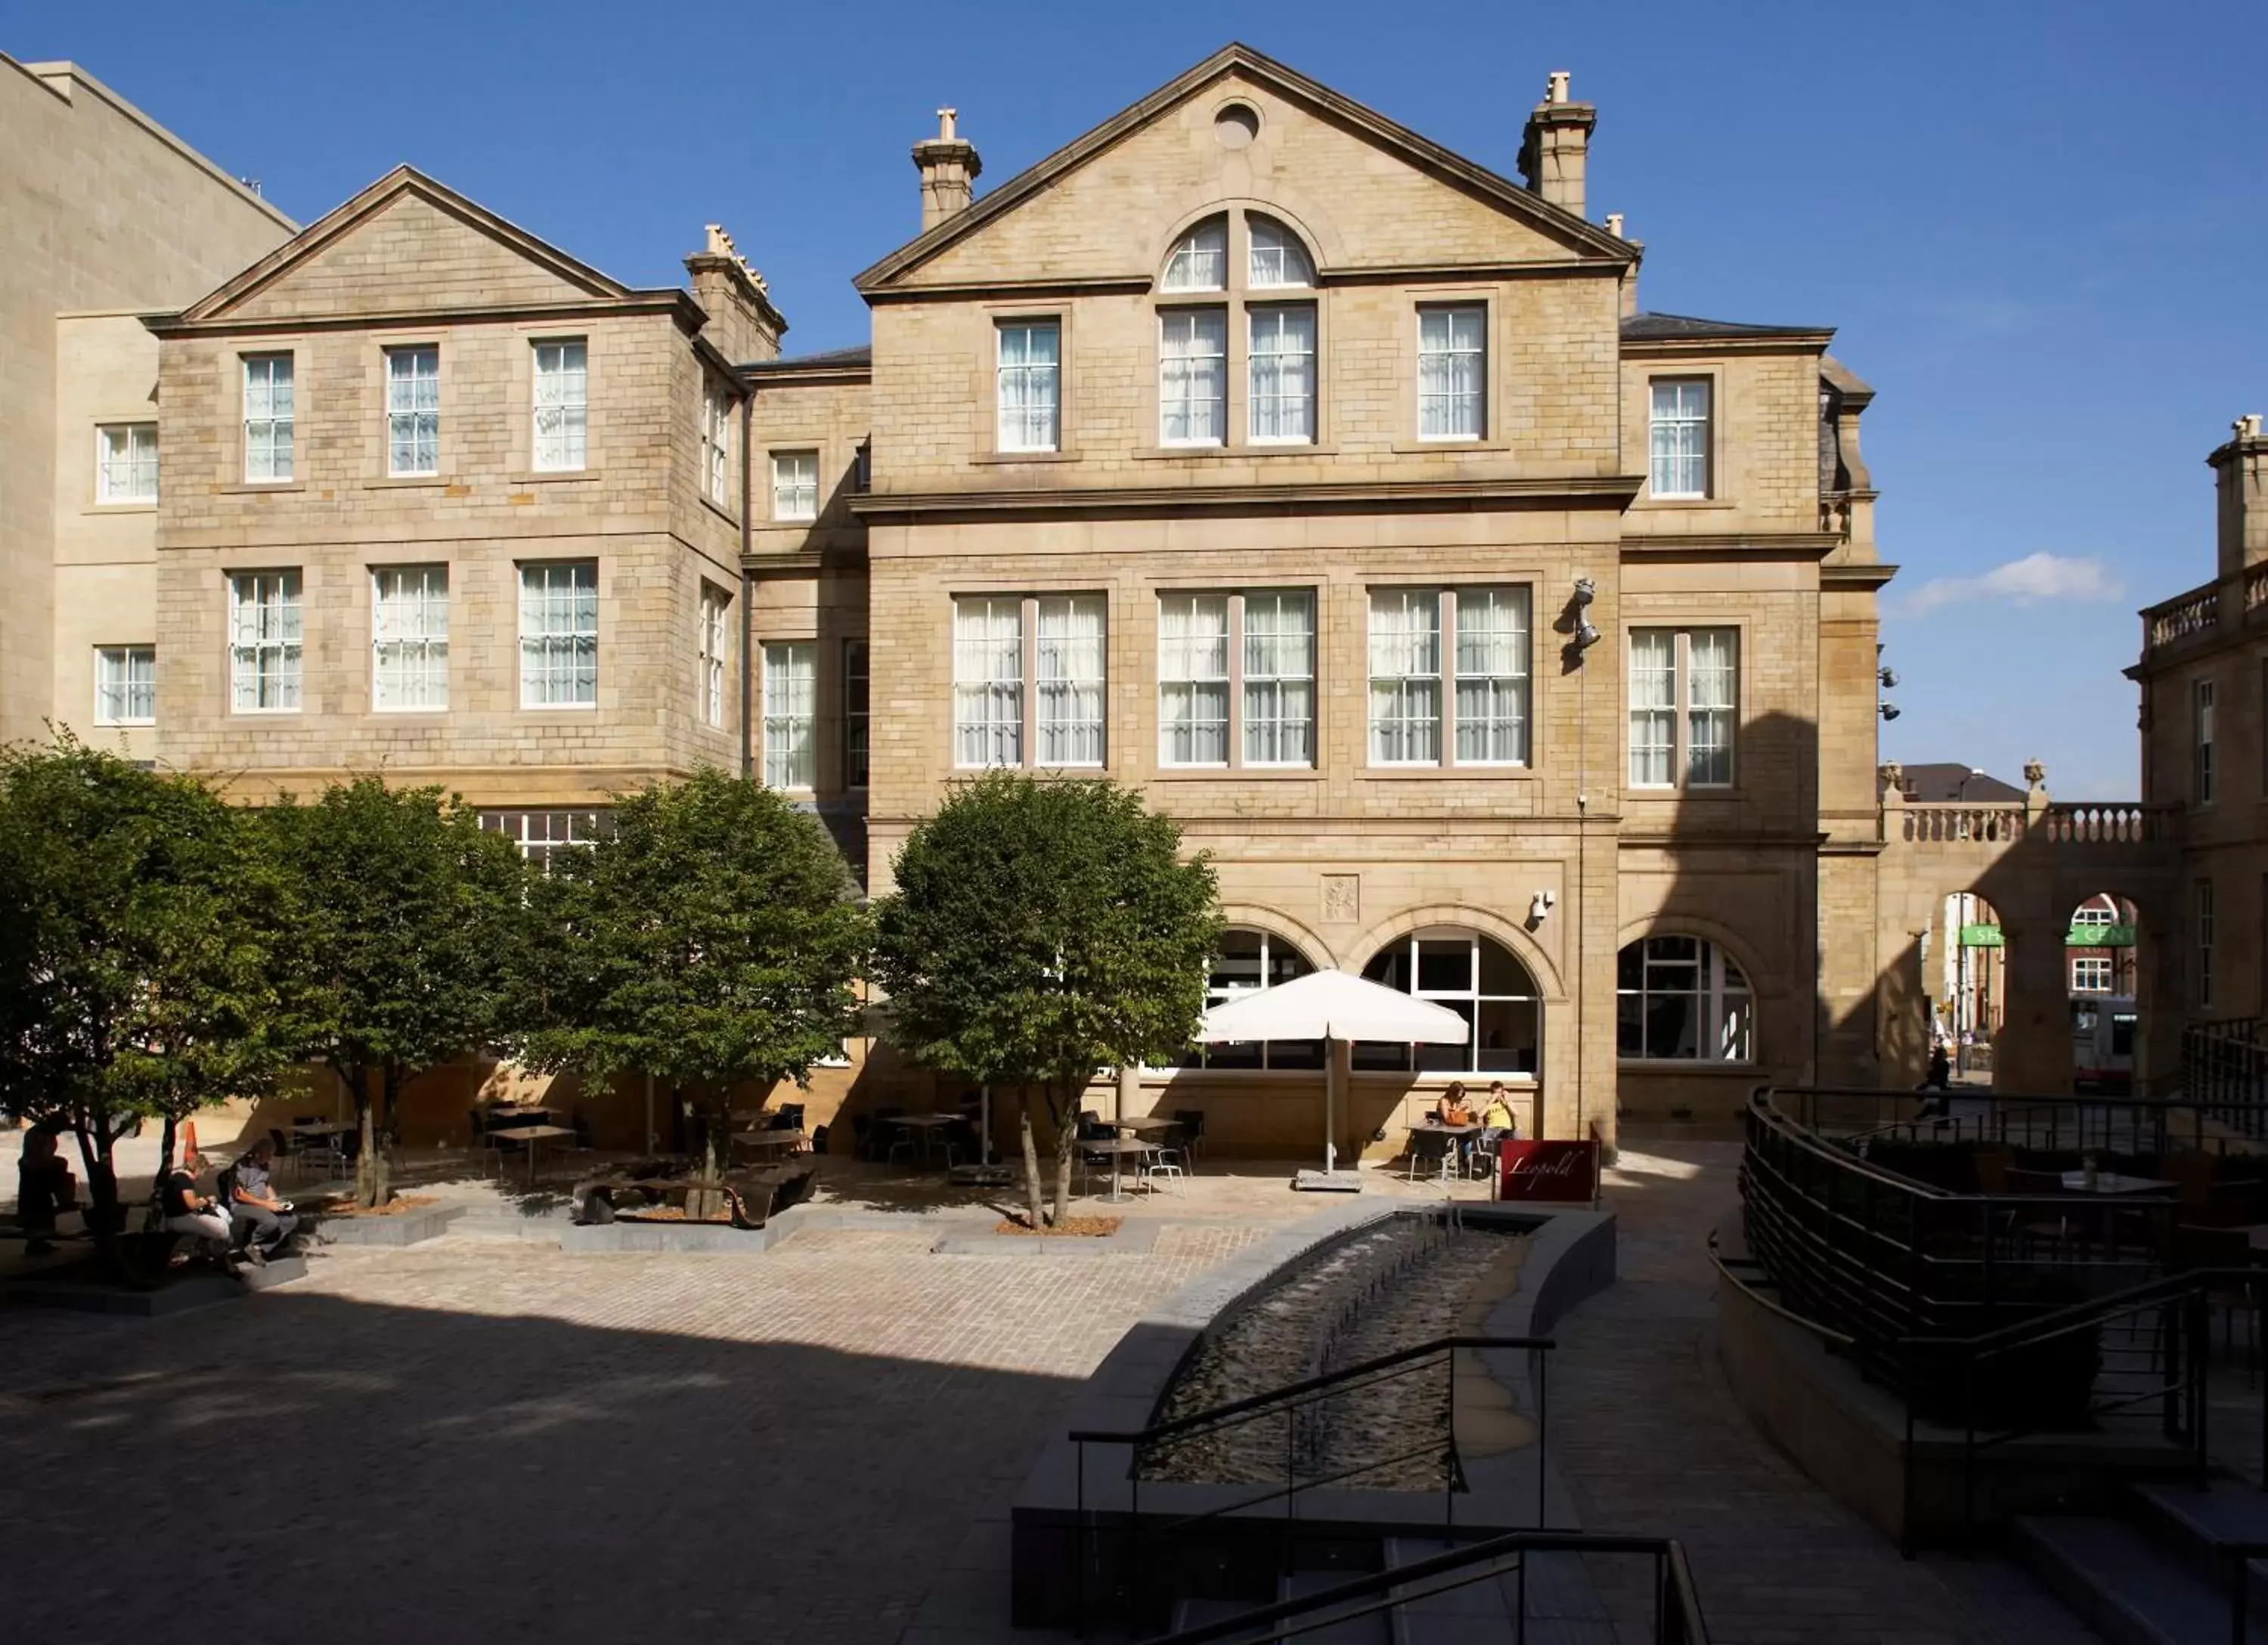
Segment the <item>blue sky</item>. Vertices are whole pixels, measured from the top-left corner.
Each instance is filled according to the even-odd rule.
[[[629,8],[590,0],[372,6],[0,1],[0,48],[23,58],[70,57],[306,221],[398,163],[409,160],[627,282],[674,284],[706,221],[723,221],[770,281],[799,353],[864,341],[866,319],[848,277],[914,232],[918,203],[907,147],[952,103],[997,183],[1235,37],[1498,171],[1513,173],[1523,117],[1553,68],[1601,108],[1591,171],[1591,212],[1621,210],[1648,250],[1641,291],[1648,307],[1730,319],[1834,324],[1837,355],[1880,391],[1865,428],[1885,557],[1904,568],[1885,597],[1886,660],[1902,675],[1886,756],[1969,761],[2011,778],[2035,755],[2065,798],[2133,795],[2135,609],[2205,581],[2213,572],[2211,476],[2200,461],[2240,412],[2268,409],[2267,5],[2254,4],[1876,5],[1515,4],[1405,11],[1371,4],[897,4]]]

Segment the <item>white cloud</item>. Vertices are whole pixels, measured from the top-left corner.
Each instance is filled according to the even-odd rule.
[[[1956,602],[1978,600],[2004,601],[2023,607],[2048,601],[2096,602],[2116,601],[2124,594],[2121,585],[2099,559],[2068,557],[2041,551],[2007,563],[1975,577],[1932,579],[1913,592],[1905,603],[1908,612],[1918,613]]]

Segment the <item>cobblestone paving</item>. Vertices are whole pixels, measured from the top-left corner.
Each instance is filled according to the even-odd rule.
[[[327,1644],[694,1638],[809,1645],[895,1641],[976,1510],[1005,1499],[1073,1386],[1151,1304],[1265,1230],[1242,1221],[1166,1227],[1150,1255],[1037,1258],[932,1256],[923,1232],[814,1232],[758,1259],[652,1255],[567,1257],[549,1246],[451,1238],[403,1251],[343,1250],[316,1258],[308,1281],[238,1304],[153,1323],[11,1310],[0,1363],[0,1634],[15,1645],[136,1640],[209,1631],[305,1634]]]
[[[1736,1205],[1737,1143],[1638,1143],[1609,1177],[1608,1199],[1618,1220],[1620,1284],[1572,1312],[1554,1332],[1560,1345],[1551,1372],[1551,1449],[1587,1529],[1678,1537],[1686,1547],[1714,1645],[2070,1645],[2095,1639],[2013,1567],[1993,1558],[1903,1560],[1893,1545],[1801,1475],[1749,1423],[1725,1384],[1713,1339],[1715,1272],[1706,1259],[1706,1232]],[[1602,1560],[1594,1575],[1620,1620],[1635,1612],[1630,1586],[1638,1571]]]

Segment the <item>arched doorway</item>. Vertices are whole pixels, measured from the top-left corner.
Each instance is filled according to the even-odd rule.
[[[2005,1015],[2007,987],[2007,944],[1999,914],[1980,894],[1967,890],[1946,896],[1935,932],[1942,937],[1941,949],[1930,966],[1933,1044],[1945,1047],[1955,1077],[1975,1076],[1988,1083],[1993,1068],[1993,1045]]]
[[[1437,1073],[1518,1074],[1534,1078],[1541,1068],[1541,996],[1533,976],[1509,948],[1470,928],[1446,926],[1425,927],[1393,940],[1374,954],[1361,971],[1365,977],[1456,1011],[1472,1027],[1471,1037],[1465,1045],[1426,1045],[1359,1042],[1351,1049],[1354,1069]]]
[[[2108,890],[2085,897],[2071,912],[2064,968],[2070,1012],[2074,1089],[2082,1092],[2124,1093],[2132,1090],[2142,1028],[2139,1002],[2139,916],[2134,904]]]

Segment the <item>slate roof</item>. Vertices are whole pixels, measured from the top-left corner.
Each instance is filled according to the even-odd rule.
[[[1645,311],[1621,320],[1621,336],[1627,341],[1695,339],[1698,340],[1784,336],[1792,337],[1831,336],[1832,327],[1759,325]]]
[[[2027,791],[1993,777],[1972,775],[1975,768],[1956,763],[1927,763],[1904,764],[1903,792],[1907,799],[1914,803],[1994,802],[2022,800]]]
[[[740,367],[741,371],[756,373],[807,368],[872,366],[872,345],[860,345],[806,355],[747,363]]]

